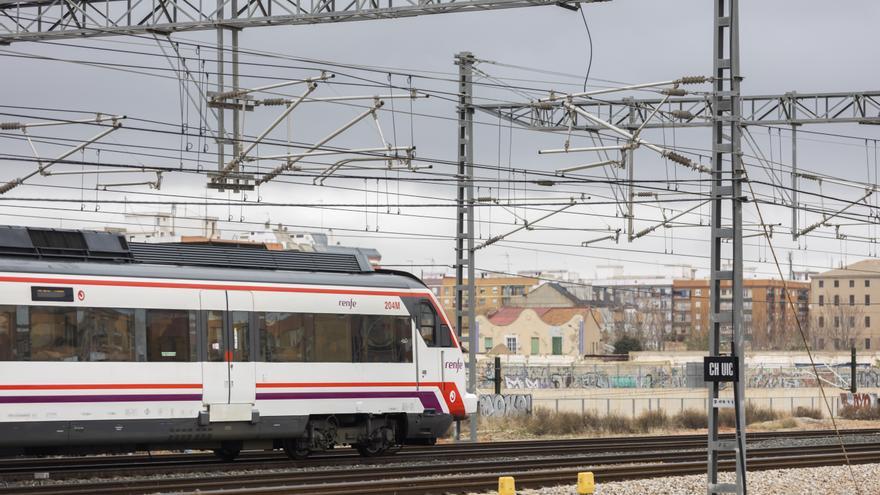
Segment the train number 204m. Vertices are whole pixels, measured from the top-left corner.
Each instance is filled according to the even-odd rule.
[[[385,304],[385,309],[388,310],[399,310],[400,308],[400,301],[386,301]]]

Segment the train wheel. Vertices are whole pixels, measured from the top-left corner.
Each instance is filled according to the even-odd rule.
[[[385,453],[387,449],[387,445],[372,443],[373,442],[366,444],[358,444],[354,446],[354,447],[362,457],[374,457],[379,456]]]
[[[283,447],[284,451],[289,458],[295,460],[303,460],[310,456],[311,452],[306,442],[302,440],[285,440],[283,443]]]
[[[399,445],[390,446],[385,450],[384,454],[387,455],[392,455],[398,453],[401,449],[402,451],[403,445],[401,444],[397,444]]]
[[[213,452],[215,456],[226,462],[231,462],[235,460],[238,456],[240,452],[240,447],[223,446],[220,448],[214,449]]]

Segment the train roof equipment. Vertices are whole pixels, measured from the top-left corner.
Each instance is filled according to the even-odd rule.
[[[100,262],[127,265],[169,265],[211,268],[230,268],[306,272],[353,273],[369,273],[375,271],[365,256],[356,249],[349,253],[304,252],[266,249],[262,246],[226,245],[210,245],[179,243],[138,243],[128,242],[123,234],[110,232],[11,226],[0,226],[0,256],[35,260],[73,262]]]

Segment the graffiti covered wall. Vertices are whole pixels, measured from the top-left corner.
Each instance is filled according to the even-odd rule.
[[[484,417],[491,417],[514,416],[531,414],[532,408],[532,396],[529,394],[484,394],[479,396],[479,414]]]
[[[686,366],[634,365],[626,363],[616,363],[557,365],[533,365],[518,363],[502,365],[502,388],[509,390],[555,389],[666,388],[687,388]],[[801,388],[817,386],[817,379],[811,367],[805,366],[788,367],[746,367],[747,388]],[[825,367],[818,370],[822,384],[849,388],[850,373],[848,368],[833,369]],[[857,371],[857,384],[859,388],[880,387],[880,368],[862,365]],[[479,362],[477,378],[479,389],[493,389],[494,362]]]

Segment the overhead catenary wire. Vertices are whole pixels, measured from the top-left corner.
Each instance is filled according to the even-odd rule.
[[[810,345],[802,324],[798,315],[797,309],[787,282],[782,271],[781,265],[774,249],[771,236],[765,226],[764,235],[772,256],[775,267],[783,284],[783,288],[789,306],[793,311],[795,323],[810,362],[811,367],[816,378],[820,393],[829,415],[838,441],[846,463],[850,477],[857,494],[862,494],[861,487],[855,476],[847,451],[846,446],[836,422],[831,405],[825,392],[824,386],[820,377]],[[756,204],[756,211],[762,225],[766,225],[763,219],[763,214],[759,205]],[[745,177],[748,178],[748,173],[744,170]],[[747,181],[747,182],[751,190],[751,184]]]
[[[536,173],[530,170],[529,173],[530,174]],[[619,181],[617,184],[621,184]],[[425,181],[423,182],[427,182],[429,181]],[[700,183],[696,183],[694,184],[698,184]],[[524,168],[523,170],[525,170]],[[524,182],[523,184],[525,184]]]

